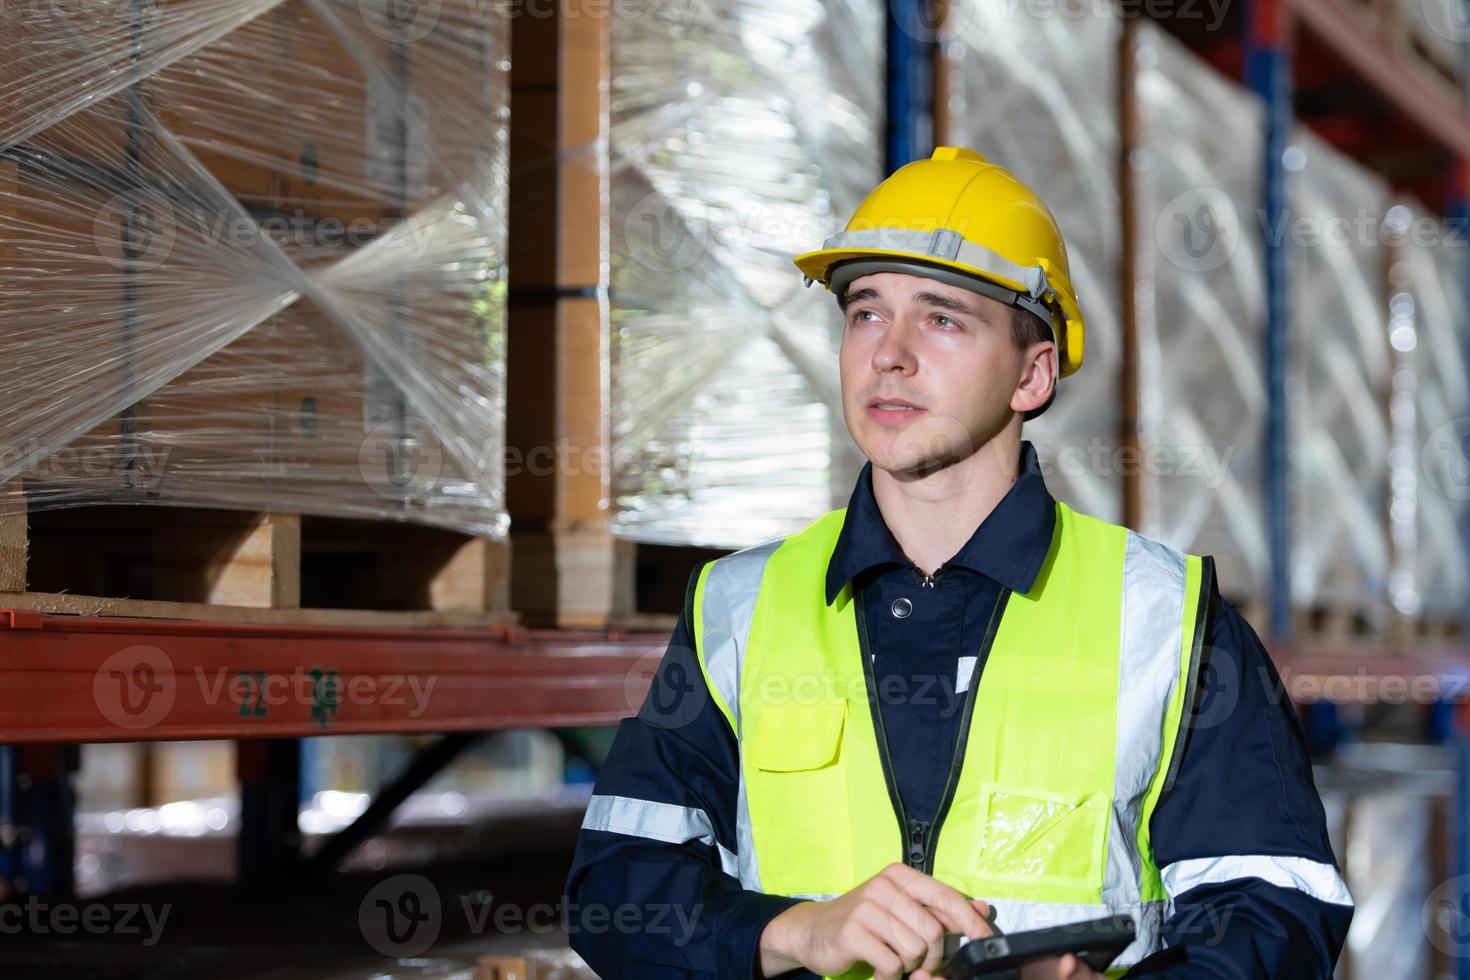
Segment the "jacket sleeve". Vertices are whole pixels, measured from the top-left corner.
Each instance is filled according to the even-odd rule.
[[[759,977],[758,940],[769,920],[800,900],[743,889],[735,873],[735,818],[739,776],[736,738],[708,690],[694,648],[691,605],[696,571],[686,591],[685,609],[656,670],[649,691],[636,716],[622,721],[590,798],[565,890],[565,921],[572,948],[604,979],[670,980]],[[782,977],[811,977],[806,971],[794,971]]]
[[[1164,925],[1165,949],[1137,964],[1126,976],[1198,980],[1291,977],[1306,980],[1331,978],[1353,914],[1352,900],[1340,876],[1327,833],[1324,809],[1315,787],[1304,734],[1278,672],[1253,629],[1213,588],[1197,694],[1175,781],[1160,800],[1149,824],[1154,852],[1172,906]]]

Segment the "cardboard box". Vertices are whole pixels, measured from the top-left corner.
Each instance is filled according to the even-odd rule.
[[[392,220],[424,204],[447,184],[448,174],[465,175],[481,160],[487,132],[504,121],[495,118],[491,54],[495,43],[493,8],[463,0],[425,8],[432,19],[396,32],[381,20],[383,12],[352,4],[330,3],[322,14],[301,0],[292,0],[149,80],[149,90],[160,116],[233,192],[269,201],[274,210],[342,219]]]
[[[287,1],[145,79],[127,93],[79,113],[76,122],[36,138],[59,149],[68,145],[109,166],[140,130],[117,107],[142,106],[146,148],[131,185],[49,170],[0,171],[1,199],[0,260],[14,259],[21,314],[11,325],[5,353],[28,367],[6,383],[4,436],[8,445],[38,434],[38,449],[55,448],[60,429],[68,436],[64,454],[38,457],[26,486],[56,497],[137,499],[280,510],[341,505],[345,513],[412,510],[415,468],[450,464],[423,424],[412,420],[392,376],[371,367],[345,331],[304,298],[147,395],[141,393],[190,353],[181,342],[209,351],[213,328],[188,322],[240,306],[242,291],[273,281],[270,267],[249,268],[257,246],[233,246],[213,238],[219,219],[250,221],[274,214],[369,221],[367,238],[321,240],[320,227],[279,242],[303,268],[339,260],[401,217],[395,190],[420,205],[430,197],[429,143],[448,172],[466,175],[495,156],[494,85],[506,28],[493,7],[457,0],[437,4],[432,30],[394,35],[351,1]],[[219,197],[192,157],[250,210],[253,219]],[[98,398],[121,413],[78,435],[77,428],[100,413]],[[164,129],[146,130],[150,113]],[[0,72],[30,71],[32,61]]]

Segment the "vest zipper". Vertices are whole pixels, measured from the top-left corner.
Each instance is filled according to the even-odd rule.
[[[923,844],[927,838],[927,826],[916,831],[906,814],[896,782],[876,690],[871,649],[866,620],[866,609],[862,591],[854,591],[854,597],[860,656],[882,770],[893,810],[904,837],[903,845],[904,861],[910,867],[921,870],[927,859]],[[919,820],[912,824],[923,824]]]
[[[855,592],[854,597],[860,654],[882,770],[892,806],[903,834],[904,863],[926,874],[932,874],[935,842],[939,828],[951,805],[956,790],[958,773],[962,767],[971,719],[980,681],[1010,590],[1002,587],[978,652],[974,674],[967,689],[963,720],[953,753],[944,794],[934,820],[929,822],[909,818],[903,805],[896,781],[876,690],[872,656],[866,621],[866,608],[862,593]]]
[[[974,673],[967,688],[964,712],[942,798],[933,821],[927,825],[921,848],[925,861],[919,868],[924,874],[932,874],[936,838],[951,805],[957,788],[958,776],[962,768],[974,706],[977,699],[980,680],[1011,590],[1002,586],[978,652]]]
[[[931,823],[914,819],[908,819],[907,840],[905,852],[905,863],[916,869],[922,869],[927,858],[928,832]]]

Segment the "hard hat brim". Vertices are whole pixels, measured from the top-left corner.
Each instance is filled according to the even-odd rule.
[[[816,250],[798,255],[793,260],[802,273],[808,278],[828,286],[829,272],[837,264],[859,259],[888,259],[921,262],[934,267],[945,268],[974,277],[982,278],[1016,292],[1027,292],[1027,287],[1018,280],[986,270],[979,269],[961,262],[924,255],[918,255],[908,250],[868,248],[837,248]]]

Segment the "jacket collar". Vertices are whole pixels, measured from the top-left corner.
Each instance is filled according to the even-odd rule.
[[[985,575],[1015,592],[1027,593],[1032,587],[1050,549],[1055,522],[1055,500],[1046,488],[1033,443],[1021,440],[1021,464],[1016,482],[955,555],[945,562],[943,567],[962,566]],[[859,474],[826,575],[826,602],[830,605],[847,582],[868,569],[889,564],[912,565],[889,529],[878,506],[872,487],[872,463],[867,461]]]

